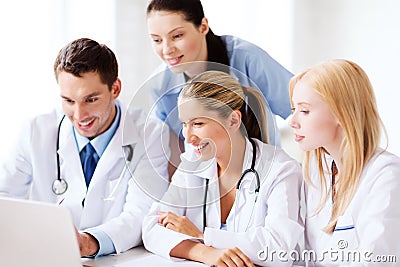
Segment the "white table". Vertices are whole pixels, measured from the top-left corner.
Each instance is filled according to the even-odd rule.
[[[139,246],[131,249],[123,253],[116,255],[111,255],[100,257],[95,259],[83,258],[82,261],[83,266],[98,267],[107,267],[115,266],[117,267],[142,266],[153,267],[151,266],[173,267],[177,266],[186,267],[203,267],[207,265],[196,262],[190,261],[174,261],[165,259],[159,256],[147,251],[143,246]]]
[[[147,251],[143,246],[139,246],[117,255],[110,255],[101,257],[94,259],[87,259],[89,258],[82,259],[83,266],[88,267],[131,267],[142,266],[151,267],[155,266],[166,267],[202,267],[209,266],[204,264],[196,262],[184,260],[180,261],[176,261],[168,260],[152,253]],[[294,267],[299,265],[293,265]]]

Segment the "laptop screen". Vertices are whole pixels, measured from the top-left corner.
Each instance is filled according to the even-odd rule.
[[[68,209],[52,204],[23,200],[4,198],[0,198],[0,266],[12,266],[16,267],[37,266],[45,267],[49,266],[68,267],[82,267],[79,249],[71,216]]]

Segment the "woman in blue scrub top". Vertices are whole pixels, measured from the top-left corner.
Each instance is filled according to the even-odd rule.
[[[177,112],[177,99],[185,81],[203,71],[213,69],[226,69],[239,80],[242,85],[258,88],[264,96],[269,107],[268,113],[269,129],[269,144],[280,145],[279,131],[275,125],[274,114],[286,119],[291,112],[287,87],[290,79],[293,75],[261,48],[237,37],[227,35],[221,36],[215,35],[210,28],[200,0],[152,0],[147,7],[147,16],[148,28],[153,44],[155,52],[164,62],[146,86],[151,92],[155,101],[152,112],[168,124],[175,134],[183,138]],[[192,62],[207,62],[213,62],[213,66],[196,63]]]

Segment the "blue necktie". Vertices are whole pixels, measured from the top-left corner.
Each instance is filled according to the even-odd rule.
[[[84,176],[85,174],[85,179],[87,187],[88,187],[93,174],[97,164],[94,157],[96,153],[95,149],[93,147],[90,142],[85,146],[84,152],[84,156],[82,164],[83,168]]]

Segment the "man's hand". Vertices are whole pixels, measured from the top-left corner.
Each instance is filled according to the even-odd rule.
[[[79,246],[81,257],[87,256],[91,256],[97,253],[99,249],[99,245],[97,239],[96,239],[91,235],[87,233],[80,233],[75,227],[75,231],[77,238]]]

